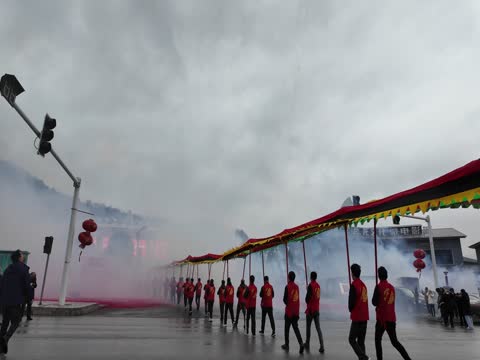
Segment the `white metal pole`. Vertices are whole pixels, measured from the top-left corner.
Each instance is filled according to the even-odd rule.
[[[434,246],[433,235],[430,217],[431,216],[427,215],[426,220],[426,221],[428,225],[429,238],[430,248],[432,263],[432,267],[433,273],[435,290],[439,287],[438,286],[437,268],[435,250]]]
[[[61,285],[58,303],[61,305],[65,305],[65,302],[67,294],[67,290],[68,276],[70,267],[70,263],[72,255],[73,244],[75,229],[76,214],[77,202],[78,202],[81,179],[77,177],[77,181],[74,185],[74,193],[72,203],[71,215],[66,249],[65,260],[63,269]]]

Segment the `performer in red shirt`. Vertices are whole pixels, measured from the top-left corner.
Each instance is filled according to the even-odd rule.
[[[176,286],[177,300],[177,305],[179,305],[182,296],[184,285],[183,277],[180,277],[179,281],[178,281]]]
[[[217,294],[219,296],[220,310],[221,319],[220,324],[223,325],[224,320],[223,322],[225,303],[225,293],[226,289],[225,282],[223,279],[221,285],[219,288]]]
[[[234,324],[234,328],[238,327],[238,323],[240,311],[243,313],[244,321],[244,330],[245,328],[246,303],[246,300],[244,295],[247,288],[243,279],[242,279],[240,284],[238,288],[237,289],[237,293],[236,295],[238,299],[236,315],[236,319]]]
[[[194,280],[195,279],[191,278],[186,287],[186,295],[188,300],[189,310],[189,315],[191,316],[193,312],[192,307],[193,300],[195,295],[195,291]]]
[[[202,286],[201,280],[199,277],[197,283],[195,286],[195,300],[197,308],[197,311],[199,311],[200,303],[202,288],[203,284]]]
[[[320,326],[319,318],[320,302],[320,298],[321,290],[320,285],[316,282],[317,276],[317,272],[311,272],[310,279],[311,281],[307,289],[307,294],[305,300],[307,304],[306,315],[306,341],[304,345],[308,352],[310,347],[311,325],[313,320],[317,332],[320,344],[319,352],[324,354],[324,345],[322,332]]]
[[[215,290],[214,281],[212,278],[210,281],[208,293],[208,305],[209,321],[212,322],[213,320],[213,308],[215,297]]]
[[[247,335],[249,331],[249,322],[251,319],[251,332],[253,336],[255,336],[256,324],[256,318],[255,320],[256,310],[257,288],[254,283],[255,278],[252,274],[250,277],[250,283],[245,294],[244,295],[247,300],[246,305],[247,309],[246,330]]]
[[[303,342],[298,325],[299,315],[300,309],[299,290],[298,286],[294,281],[296,276],[294,272],[290,271],[288,275],[288,280],[289,280],[284,292],[283,301],[285,305],[285,344],[281,346],[283,350],[289,351],[289,336],[290,326],[292,326],[300,346],[299,354],[303,354],[304,350],[304,346]]]
[[[351,267],[353,281],[350,288],[349,295],[349,310],[351,314],[350,318],[352,321],[349,336],[349,342],[359,359],[360,360],[367,360],[370,358],[366,355],[365,346],[365,340],[367,328],[367,323],[369,319],[368,304],[368,296],[367,289],[364,283],[360,280],[361,268],[358,264],[353,264]]]
[[[375,342],[377,360],[383,360],[383,354],[381,342],[384,333],[386,330],[392,344],[402,356],[404,360],[411,360],[407,352],[397,338],[396,331],[395,297],[395,288],[387,281],[388,273],[384,267],[377,268],[380,281],[375,288],[372,300],[372,304],[376,307],[376,317]]]
[[[272,337],[275,337],[275,324],[273,314],[273,306],[272,301],[274,297],[274,291],[272,286],[269,282],[269,277],[264,275],[264,284],[261,289],[260,292],[261,301],[262,317],[260,334],[264,334],[266,315],[268,314],[269,319],[272,330]]]
[[[228,312],[229,312],[231,317],[232,322],[233,326],[235,322],[234,319],[233,307],[234,303],[234,297],[235,291],[230,278],[227,278],[227,283],[225,293],[225,303],[224,321],[224,325],[227,325]]]

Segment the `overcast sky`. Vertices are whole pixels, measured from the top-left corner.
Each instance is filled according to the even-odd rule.
[[[58,120],[53,145],[75,174],[83,179],[81,197],[144,214],[162,217],[190,233],[183,246],[200,251],[221,251],[234,245],[234,228],[243,228],[251,237],[263,237],[321,216],[338,208],[348,195],[360,194],[362,202],[383,197],[430,180],[479,157],[478,145],[480,104],[480,3],[476,1],[239,1],[3,1],[0,16],[0,72],[15,74],[27,90],[16,101],[40,128],[46,111]],[[72,193],[71,183],[50,155],[43,159],[34,152],[32,133],[3,99],[0,103],[0,157],[11,160],[62,192]],[[433,213],[433,227],[452,226],[469,235],[469,242],[480,241],[477,210],[459,210]]]

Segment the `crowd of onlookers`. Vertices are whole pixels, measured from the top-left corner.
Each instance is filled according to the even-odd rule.
[[[468,330],[473,330],[473,321],[469,294],[463,289],[458,293],[455,293],[454,288],[446,287],[438,288],[434,291],[426,287],[422,293],[424,297],[425,302],[428,313],[433,317],[437,317],[436,309],[438,309],[440,313],[440,317],[443,321],[444,325],[454,328],[454,320],[458,319],[461,327],[464,327]]]

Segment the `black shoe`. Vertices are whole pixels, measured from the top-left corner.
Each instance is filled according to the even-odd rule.
[[[299,353],[302,354],[304,353],[304,349],[305,349],[303,345],[300,345]]]
[[[264,333],[264,331],[262,330],[258,332],[260,333],[259,334],[263,335]]]
[[[321,348],[320,346],[319,352],[323,354],[325,351],[323,345]]]
[[[273,332],[271,336],[273,337],[271,338],[275,338],[276,334],[275,336],[275,332]]]
[[[309,343],[304,343],[303,345],[306,350],[309,351],[310,350],[309,345]]]
[[[281,346],[282,349],[286,351],[289,351],[289,345],[284,344],[284,345]]]
[[[31,321],[34,319],[31,317],[27,317],[27,321]]]

